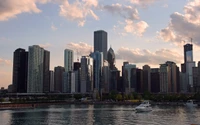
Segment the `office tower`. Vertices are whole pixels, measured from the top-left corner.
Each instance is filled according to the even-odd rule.
[[[178,66],[176,66],[176,70],[177,80],[177,93],[180,93],[180,71]]]
[[[93,59],[93,72],[94,80],[93,78],[94,82],[94,89],[95,89],[99,92],[100,92],[102,79],[102,74],[103,60],[103,52],[96,51],[90,54],[90,55]]]
[[[145,65],[143,67],[143,88],[144,92],[149,91],[147,92],[151,92],[151,80],[150,73],[151,71],[150,66],[146,65]]]
[[[80,91],[81,77],[80,79],[81,75],[81,63],[79,62],[74,62],[74,66],[75,80],[75,90],[78,94]]]
[[[173,62],[168,61],[164,64],[161,64],[160,67],[160,91],[166,93],[177,93],[177,82],[178,80],[176,79],[179,79],[177,73],[177,67],[175,63]]]
[[[103,52],[103,59],[106,60],[107,60],[107,32],[106,32],[102,30],[97,30],[99,31],[95,31],[94,34],[94,53],[96,51]]]
[[[119,87],[118,88],[120,77],[120,71],[118,70],[110,70],[110,87],[109,85],[110,91],[118,91]]]
[[[54,91],[57,92],[62,92],[63,88],[62,83],[63,85],[63,73],[65,72],[65,68],[60,66],[58,66],[54,68]]]
[[[141,69],[136,69],[136,73],[137,85],[136,84],[137,88],[138,89],[136,89],[138,93],[143,93],[144,92],[143,89],[144,88],[143,85],[143,70]]]
[[[163,93],[168,93],[168,83],[170,75],[169,73],[170,73],[169,69],[170,71],[170,67],[166,64],[160,64],[160,92]]]
[[[64,64],[65,72],[72,71],[73,71],[73,59],[74,61],[73,56],[73,51],[69,49],[65,49],[64,52]]]
[[[124,71],[122,78],[123,76],[123,81],[125,85],[125,92],[126,94],[130,94],[132,92],[136,92],[136,87],[137,89],[136,84],[137,84],[136,81],[136,65],[132,64],[128,64],[124,63],[125,65],[123,67],[123,73]]]
[[[28,61],[28,75],[27,92],[30,93],[43,93],[43,87],[44,71],[44,49],[40,47],[37,45],[32,45],[34,46],[29,46]]]
[[[180,76],[180,92],[183,93],[187,93],[188,91],[188,75],[186,73],[182,73],[181,71]]]
[[[43,65],[44,63],[43,68],[43,76],[44,74],[43,81],[43,92],[46,93],[50,92],[50,76],[49,72],[50,62],[50,52],[46,50],[44,50],[44,61]]]
[[[93,92],[93,59],[91,57],[87,56],[82,56],[81,61],[81,93],[89,93]]]
[[[63,93],[75,93],[76,92],[75,89],[76,89],[75,86],[75,73],[72,71],[67,71],[69,72],[64,72],[63,75]]]
[[[152,68],[151,71],[151,75],[150,73],[151,77],[151,92],[154,93],[159,93],[160,91],[160,69],[158,68]]]
[[[24,51],[26,50],[24,49],[19,48],[15,50],[13,56],[14,54],[13,59],[13,83],[12,81],[13,87],[13,92],[18,93],[26,93],[27,91],[27,81],[28,65],[28,52]]]
[[[109,65],[108,61],[104,60],[103,64],[102,73],[102,85],[103,93],[109,93],[110,91],[109,92],[110,78],[110,72]]]
[[[192,68],[193,74],[193,79],[194,91],[196,92],[197,91],[198,81],[198,67],[194,67]]]
[[[187,86],[187,91],[189,92],[190,90],[190,93],[193,89],[193,80],[192,67],[195,67],[195,62],[193,60],[193,45],[191,44],[185,44],[184,47],[184,63],[182,67],[180,67],[184,69],[180,69],[184,72],[182,73],[186,73],[186,77],[188,77],[188,83],[185,83],[187,84],[183,86]]]
[[[107,58],[108,62],[110,66],[111,71],[112,70],[116,69],[115,64],[115,55],[114,50],[110,47],[109,51],[108,49]]]
[[[54,71],[49,71],[50,77],[50,92],[54,92]]]

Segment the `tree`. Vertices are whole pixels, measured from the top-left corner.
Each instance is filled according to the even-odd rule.
[[[122,95],[121,94],[117,94],[116,96],[116,100],[121,101],[122,99]]]

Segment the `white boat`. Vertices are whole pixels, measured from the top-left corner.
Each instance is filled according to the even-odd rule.
[[[185,105],[188,107],[196,107],[198,105],[196,104],[195,104],[193,100],[188,100]]]
[[[143,101],[140,105],[135,108],[136,111],[139,112],[147,112],[152,111],[152,107],[150,105],[149,101]]]

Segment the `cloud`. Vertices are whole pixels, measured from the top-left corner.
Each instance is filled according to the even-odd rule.
[[[200,4],[199,0],[192,0],[187,3],[184,8],[184,14],[182,14],[178,12],[174,12],[170,17],[171,19],[167,28],[162,29],[159,33],[159,35],[163,40],[168,42],[172,42],[176,44],[181,44],[183,40],[187,42],[190,41],[190,38],[193,38],[195,44],[199,46],[200,46],[200,38],[199,34],[200,30]]]
[[[72,42],[67,44],[67,48],[74,50],[77,54],[78,53],[79,56],[83,56],[88,55],[92,52],[93,52],[93,46],[90,45],[86,43],[82,42],[76,43]]]
[[[146,30],[149,26],[148,25],[145,21],[141,21],[137,23],[135,23],[131,20],[127,20],[125,21],[126,23],[126,27],[125,25],[124,30],[128,33],[137,34],[135,35],[141,36],[142,36],[142,35]]]
[[[105,10],[113,14],[114,15],[119,15],[124,18],[127,19],[134,20],[138,20],[139,18],[139,14],[137,9],[131,6],[124,6],[118,3],[110,5],[106,5],[102,8]]]
[[[129,33],[134,34],[132,35],[142,36],[143,34],[149,26],[145,21],[140,20],[139,14],[138,10],[134,7],[130,6],[125,6],[118,3],[110,5],[106,5],[102,8],[105,10],[114,15],[120,16],[120,17],[124,18],[124,22],[118,22],[118,25],[114,25],[113,29],[116,33],[118,29],[118,33],[117,34],[121,36],[126,36],[128,32]],[[123,30],[123,31],[121,30],[122,28]]]
[[[96,0],[81,0],[83,1],[76,0],[75,2],[71,3],[70,4],[68,0],[64,0],[66,1],[62,1],[60,7],[59,15],[66,18],[66,19],[71,21],[75,21],[77,22],[79,26],[84,26],[86,19],[86,17],[90,16],[96,20],[100,19],[99,18],[94,12],[92,9],[98,6],[98,1]]]
[[[130,3],[144,7],[145,7],[159,0],[129,0],[130,2]]]
[[[164,8],[168,8],[168,4],[164,4],[163,6]]]
[[[44,4],[50,1],[48,0],[19,0],[21,1],[15,0],[1,0],[0,3],[0,21],[4,21],[9,19],[12,18],[16,17],[16,15],[23,13],[39,13],[42,11],[37,7],[36,3]]]
[[[54,32],[55,31],[58,29],[52,22],[51,27],[51,28]]]
[[[11,61],[11,60],[4,59],[0,58],[0,66],[5,66],[6,65],[10,66],[12,64]]]
[[[51,47],[53,45],[49,43],[44,43],[46,44],[39,44],[39,46],[46,49],[47,48]]]
[[[117,51],[116,58],[126,60],[133,63],[145,63],[155,65],[161,64],[166,62],[167,61],[174,61],[176,63],[181,63],[181,60],[184,58],[180,54],[174,51],[166,49],[161,49],[154,52],[152,52],[146,49],[140,50],[142,49],[133,49],[122,47]]]

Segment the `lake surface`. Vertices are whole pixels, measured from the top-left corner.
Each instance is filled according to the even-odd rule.
[[[193,108],[179,107],[153,106],[153,111],[146,113],[137,113],[132,109],[136,106],[121,105],[123,106],[117,105],[54,105],[50,106],[31,109],[27,109],[5,110],[0,110],[0,125],[181,125],[200,124],[200,108]]]

